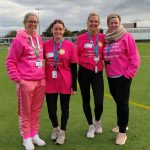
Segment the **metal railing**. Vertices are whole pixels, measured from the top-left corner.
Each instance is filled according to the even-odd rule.
[[[127,31],[131,33],[135,39],[136,40],[150,40],[150,28],[134,28],[130,29],[127,29]],[[11,42],[13,38],[13,37],[6,38],[2,37],[0,37],[0,45],[9,45]],[[75,37],[64,37],[64,38],[74,42],[75,41]],[[50,38],[51,37],[43,37],[43,41],[44,41]],[[104,34],[106,33],[106,29],[103,30]]]

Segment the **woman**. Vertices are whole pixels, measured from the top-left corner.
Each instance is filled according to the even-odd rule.
[[[105,35],[105,39],[104,56],[106,72],[108,79],[108,81],[110,92],[116,104],[117,110],[117,123],[118,127],[116,127],[111,131],[115,132],[119,132],[116,139],[116,144],[120,145],[125,144],[127,138],[126,134],[127,124],[128,126],[129,112],[129,100],[130,88],[132,79],[135,75],[139,67],[140,61],[138,50],[135,42],[131,34],[127,32],[121,24],[121,19],[119,15],[117,14],[110,14],[107,18],[107,23],[108,29]],[[117,131],[118,129],[119,127],[119,131]]]
[[[25,29],[23,30],[18,31],[16,36],[13,40],[10,46],[10,49],[8,55],[6,59],[6,65],[10,79],[14,81],[15,82],[17,86],[18,106],[18,111],[20,128],[20,132],[23,138],[23,146],[24,144],[26,150],[31,150],[35,149],[33,143],[38,145],[41,146],[45,145],[45,142],[39,138],[38,132],[39,128],[39,118],[44,98],[45,90],[45,73],[43,63],[43,49],[42,40],[40,36],[36,33],[38,22],[38,18],[36,14],[32,13],[27,13],[24,18],[24,21],[23,21]]]
[[[54,20],[50,27],[51,32],[53,36],[54,37],[44,43],[44,53],[46,64],[46,99],[48,110],[49,117],[52,123],[53,127],[53,131],[51,135],[51,140],[57,141],[56,142],[56,144],[64,144],[65,138],[65,132],[69,115],[69,108],[70,96],[71,94],[75,94],[77,89],[77,54],[75,46],[72,42],[63,39],[63,35],[65,31],[65,26],[62,20]],[[57,113],[57,105],[58,93],[60,97],[61,113],[62,111],[61,118],[61,123],[60,128],[58,124]]]
[[[99,32],[100,19],[98,15],[99,14],[93,13],[89,14],[87,22],[87,32],[77,37],[77,45],[79,61],[79,65],[78,78],[79,83],[82,97],[83,108],[89,127],[87,134],[88,139],[89,138],[94,138],[95,131],[97,133],[102,133],[102,128],[100,120],[103,110],[103,99],[104,95],[103,74],[103,68],[102,55],[104,39],[104,35],[103,34]],[[93,121],[90,103],[90,84],[92,87],[93,92],[95,108],[94,111],[95,115],[95,119]]]

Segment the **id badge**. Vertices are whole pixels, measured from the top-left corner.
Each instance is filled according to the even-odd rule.
[[[95,66],[95,73],[98,73],[98,66]]]
[[[40,68],[41,67],[43,66],[42,61],[38,60],[36,62],[36,67]]]
[[[57,72],[58,71],[54,70],[52,72],[52,78],[57,78]]]

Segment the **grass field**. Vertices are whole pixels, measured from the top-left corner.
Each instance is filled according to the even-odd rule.
[[[51,124],[48,117],[47,110],[45,102],[42,110],[40,124],[41,125],[40,132],[41,137],[48,143],[43,148],[36,147],[37,150],[149,150],[150,129],[150,65],[150,43],[139,43],[138,46],[141,58],[141,66],[137,74],[132,83],[130,101],[130,112],[129,129],[127,133],[128,137],[126,144],[122,146],[118,146],[114,144],[116,135],[111,132],[112,127],[116,126],[116,118],[115,105],[109,93],[108,88],[107,81],[104,72],[105,86],[105,90],[104,111],[102,117],[103,130],[104,130],[103,134],[96,135],[93,140],[86,138],[86,133],[88,126],[83,113],[82,108],[80,92],[79,89],[76,96],[72,96],[70,104],[70,116],[66,133],[66,141],[64,145],[60,146],[54,144],[50,139],[50,135],[52,128]],[[24,148],[22,145],[22,140],[19,133],[18,127],[17,104],[17,99],[15,91],[15,84],[9,80],[5,67],[5,58],[7,54],[7,47],[0,47],[0,150],[23,150]],[[93,105],[93,99],[92,101],[92,107]]]

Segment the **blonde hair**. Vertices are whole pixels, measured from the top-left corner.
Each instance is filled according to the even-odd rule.
[[[93,12],[92,12],[88,15],[88,19],[87,22],[89,20],[91,16],[97,16],[100,23],[100,18],[98,14],[99,13]]]
[[[23,22],[26,22],[29,17],[29,16],[33,16],[37,17],[37,21],[38,20],[38,16],[34,13],[32,12],[28,12],[30,13],[25,14]]]
[[[121,23],[121,18],[118,14],[112,13],[113,14],[109,14],[107,17],[107,25],[108,25],[110,20],[113,18],[118,18]]]

